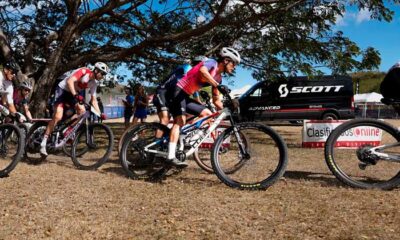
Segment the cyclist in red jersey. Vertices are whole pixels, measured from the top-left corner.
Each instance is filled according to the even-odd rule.
[[[42,155],[47,156],[46,146],[48,137],[51,133],[58,122],[63,118],[64,106],[74,106],[78,114],[82,114],[86,111],[83,105],[84,99],[84,90],[89,88],[91,97],[90,100],[96,111],[100,113],[100,110],[97,102],[96,95],[97,84],[96,80],[100,80],[110,72],[109,68],[105,63],[97,62],[94,67],[94,70],[84,67],[66,73],[62,76],[63,80],[58,85],[55,92],[54,111],[53,117],[48,125],[41,145],[40,152]],[[102,119],[106,118],[105,114],[101,114]]]
[[[180,129],[186,122],[185,111],[189,111],[199,116],[203,116],[212,115],[211,111],[200,104],[197,105],[191,101],[190,96],[195,92],[206,86],[212,86],[213,103],[219,110],[223,108],[223,105],[220,99],[217,87],[222,81],[222,74],[225,73],[231,74],[235,69],[236,65],[240,63],[240,55],[234,48],[224,47],[221,50],[217,61],[213,59],[209,59],[193,67],[183,78],[179,80],[175,88],[173,99],[171,104],[170,111],[174,118],[174,124],[171,130],[168,151],[167,161],[173,165],[182,168],[187,166],[187,163],[179,160],[175,157],[176,148],[179,137]]]

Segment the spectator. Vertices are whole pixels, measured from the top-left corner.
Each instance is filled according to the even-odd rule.
[[[125,129],[129,128],[130,120],[133,114],[133,110],[134,98],[132,94],[131,88],[128,86],[127,86],[123,89],[125,90],[126,98],[122,100],[124,104],[124,119]]]
[[[138,119],[140,119],[142,123],[146,121],[145,120],[147,117],[147,112],[148,100],[146,94],[142,85],[140,85],[137,90],[137,92],[134,101],[134,117],[132,123],[135,124],[140,120]]]

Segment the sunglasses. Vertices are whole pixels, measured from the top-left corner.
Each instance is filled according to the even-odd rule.
[[[22,89],[25,91],[30,92],[32,90],[24,88]]]

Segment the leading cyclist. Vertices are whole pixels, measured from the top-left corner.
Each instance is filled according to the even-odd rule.
[[[175,89],[172,101],[170,107],[170,111],[174,118],[174,124],[171,130],[168,151],[167,162],[168,162],[177,167],[182,168],[186,167],[188,164],[177,159],[175,155],[177,143],[179,138],[180,129],[186,122],[186,118],[185,114],[188,109],[188,103],[193,105],[190,110],[193,115],[202,116],[212,115],[211,111],[199,103],[195,107],[190,97],[193,93],[199,90],[203,87],[211,85],[212,87],[213,102],[217,109],[221,110],[223,105],[220,99],[217,87],[222,81],[222,73],[226,73],[231,74],[234,70],[237,64],[239,64],[241,59],[239,53],[235,49],[228,47],[223,47],[220,52],[217,60],[209,59],[194,66],[183,78],[179,80]]]
[[[100,111],[96,97],[97,84],[96,80],[99,81],[110,72],[109,68],[104,62],[97,62],[94,66],[94,70],[84,67],[66,73],[62,76],[63,80],[58,85],[55,92],[54,111],[53,117],[47,126],[45,134],[41,145],[40,152],[43,156],[47,156],[46,145],[49,136],[58,122],[63,118],[64,106],[68,105],[70,107],[74,106],[79,115],[84,113],[85,109],[83,105],[84,101],[84,90],[89,88],[91,97],[90,101],[95,110],[100,113]],[[101,114],[102,119],[106,118],[105,114]]]

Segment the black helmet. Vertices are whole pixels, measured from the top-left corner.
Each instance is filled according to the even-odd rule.
[[[10,70],[14,73],[16,73],[17,72],[19,68],[17,64],[15,62],[11,61],[9,62],[8,62],[4,64],[3,63],[3,68],[6,68]]]

